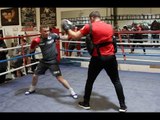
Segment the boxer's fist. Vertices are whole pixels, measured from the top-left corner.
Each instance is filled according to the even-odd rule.
[[[36,38],[34,38],[31,43],[30,49],[35,49],[35,48],[40,42],[40,38],[38,37]]]
[[[66,32],[68,32],[68,30],[73,28],[74,27],[73,23],[66,19],[63,19],[61,23],[61,25],[62,29]]]

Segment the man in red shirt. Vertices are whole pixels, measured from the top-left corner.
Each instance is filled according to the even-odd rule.
[[[114,47],[113,44],[108,44],[99,48],[99,51],[101,55],[99,57],[96,49],[95,47],[94,50],[91,56],[92,56],[89,64],[87,81],[86,81],[84,98],[83,102],[79,102],[79,106],[85,109],[90,109],[90,107],[89,103],[92,90],[93,84],[96,78],[102,69],[105,69],[106,72],[109,76],[115,88],[116,92],[120,105],[119,113],[120,112],[126,112],[127,110],[127,108],[125,104],[125,96],[124,96],[122,84],[121,84],[118,71],[118,66],[116,58],[114,51]],[[113,30],[112,25],[106,23],[102,21],[101,21],[100,17],[101,17],[99,12],[97,11],[92,11],[89,16],[91,24],[92,24],[92,34],[93,42],[94,44],[98,44],[106,42],[108,42],[112,43],[112,39],[114,31]],[[75,32],[72,30],[71,29],[71,25],[70,23],[66,21],[67,22],[62,21],[62,29],[63,29],[73,38],[81,38],[81,37],[86,35],[89,34],[90,30],[90,28],[89,24],[85,24],[79,31]]]

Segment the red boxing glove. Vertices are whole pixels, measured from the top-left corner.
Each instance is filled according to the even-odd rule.
[[[36,38],[34,38],[31,43],[30,48],[31,49],[35,49],[35,48],[40,42],[40,38],[38,37]]]

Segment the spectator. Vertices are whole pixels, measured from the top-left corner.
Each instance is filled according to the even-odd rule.
[[[18,57],[20,58],[15,58],[17,59],[13,60],[12,67],[14,68],[18,68],[22,66],[22,65],[26,65],[31,63],[31,57],[30,56],[24,57],[23,56],[27,54],[29,54],[29,48],[27,47],[21,47],[26,45],[27,45],[27,43],[23,36],[22,36],[20,40],[20,45],[16,45],[21,48],[17,48],[16,51],[16,52],[14,56],[14,57]],[[19,77],[23,76],[22,70],[20,69],[15,72],[15,77]],[[28,72],[32,73],[31,68],[30,66],[28,71],[28,69],[25,70]]]
[[[143,35],[140,33],[135,33],[133,36],[134,39],[136,39],[132,42],[135,43],[143,43],[143,42],[142,38],[143,40]],[[135,23],[133,23],[133,27],[132,31],[140,31],[138,32],[142,31],[142,27],[139,25]],[[129,53],[134,53],[135,45],[132,45],[131,52]],[[143,45],[141,45],[143,49],[143,53],[146,54],[145,46]]]
[[[154,31],[159,30],[160,30],[160,23],[155,20],[154,20],[151,25],[151,28],[150,29]],[[153,39],[159,39],[159,34],[152,34],[152,37]],[[153,43],[156,43],[156,41],[154,40]],[[157,40],[157,44],[158,43],[160,42]],[[155,47],[155,46],[154,45],[154,47]]]
[[[7,61],[5,62],[0,62],[0,73],[6,72],[7,70],[8,62]],[[6,51],[0,51],[0,60],[4,60],[7,59],[8,50],[4,50]],[[2,50],[8,47],[6,45],[4,41],[5,40],[0,40],[0,50]],[[5,82],[6,78],[6,73],[5,75],[1,75],[0,78],[0,84]],[[1,37],[0,36],[0,38],[1,38]]]
[[[69,51],[69,56],[72,56],[72,52],[73,52],[74,49],[78,47],[78,43],[71,43],[70,41],[68,49],[71,50],[72,50],[72,51]],[[77,40],[75,41],[79,40],[77,39],[73,40],[75,39],[73,38],[72,37],[68,35],[68,40],[73,41]],[[77,27],[73,27],[72,30],[76,32],[78,28]],[[78,53],[77,51],[77,56],[81,56],[79,51]]]

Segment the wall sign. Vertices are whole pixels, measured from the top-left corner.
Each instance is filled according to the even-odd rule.
[[[26,7],[28,8],[23,7],[22,9],[21,7],[21,21],[22,29],[23,31],[27,31],[34,30],[34,27],[36,27],[36,8],[32,8]]]
[[[43,26],[56,26],[56,8],[52,8],[42,7],[40,9],[40,25]]]
[[[18,8],[11,8],[7,9],[2,9],[1,12],[1,25],[4,26],[19,25],[19,15]]]

